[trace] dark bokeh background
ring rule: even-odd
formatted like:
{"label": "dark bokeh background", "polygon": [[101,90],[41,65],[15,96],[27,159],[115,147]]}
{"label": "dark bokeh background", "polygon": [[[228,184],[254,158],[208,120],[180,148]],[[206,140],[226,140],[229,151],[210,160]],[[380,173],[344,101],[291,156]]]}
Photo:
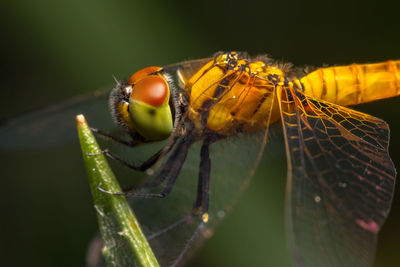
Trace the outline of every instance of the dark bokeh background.
{"label": "dark bokeh background", "polygon": [[[113,82],[112,75],[122,79],[143,66],[159,65],[208,56],[219,50],[234,50],[247,51],[251,54],[269,53],[276,58],[291,61],[296,65],[349,64],[355,62],[369,62],[400,58],[400,32],[399,5],[386,1],[198,1],[194,2],[184,1],[58,1],[0,1],[1,90],[0,119],[102,87]],[[83,266],[87,243],[96,231],[97,225],[78,145],[42,151],[21,153],[1,152],[0,204],[2,209],[0,257],[2,266]],[[191,262],[189,266],[290,266],[283,238],[283,204],[286,169],[283,153],[278,153],[273,162],[262,164],[255,178],[234,209],[215,234]],[[397,191],[389,219],[380,234],[375,266],[400,266],[400,195]],[[391,125],[392,133],[390,153],[396,166],[400,167],[400,121],[399,98],[361,106],[359,109],[384,119]]]}

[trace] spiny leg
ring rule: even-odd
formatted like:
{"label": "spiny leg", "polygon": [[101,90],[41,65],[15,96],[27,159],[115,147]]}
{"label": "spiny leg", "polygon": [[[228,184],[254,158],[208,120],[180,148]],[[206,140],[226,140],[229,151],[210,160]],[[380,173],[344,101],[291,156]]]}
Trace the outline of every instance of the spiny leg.
{"label": "spiny leg", "polygon": [[[136,171],[145,171],[155,164],[156,162],[164,156],[169,153],[169,152],[174,146],[179,137],[179,134],[173,134],[173,136],[163,148],[154,154],[144,162],[139,165],[135,165],[117,155],[117,154],[110,152],[107,148],[103,150],[97,154],[103,154],[108,157],[118,162],[123,165]],[[106,138],[108,138],[115,142],[131,147],[134,147],[141,144],[145,143],[145,141],[142,137],[138,135],[131,141],[127,141],[115,136],[111,134],[95,128],[91,128],[92,131]],[[181,114],[176,117],[177,122],[175,132],[180,133],[182,128],[181,122],[185,119],[186,114]],[[90,154],[93,155],[98,155],[96,154]]]}
{"label": "spiny leg", "polygon": [[[173,142],[169,142],[166,146],[153,155],[143,163],[137,166],[123,159],[116,154],[111,152],[106,149],[97,154],[103,154],[125,166],[134,170],[139,171],[145,171],[155,164],[159,160],[171,150],[175,144],[177,139],[176,135]],[[135,196],[136,191],[145,187],[149,188],[151,187],[155,187],[163,182],[167,176],[170,171],[171,166],[176,163],[171,162],[170,158],[180,152],[180,149],[182,141],[178,145],[178,146],[175,150],[173,155],[168,159],[167,163],[171,164],[165,164],[163,168],[154,181],[148,185],[146,184],[139,186],[134,186],[124,189],[123,192],[113,192],[103,189],[100,185],[97,189],[105,193],[116,195],[123,195],[127,197]],[[148,199],[151,196],[147,196]],[[184,159],[181,163],[183,164]]]}
{"label": "spiny leg", "polygon": [[160,231],[147,237],[150,240],[157,237],[179,226],[192,221],[196,217],[200,215],[200,222],[190,239],[188,240],[183,249],[175,261],[172,266],[176,266],[182,259],[204,229],[205,225],[208,221],[209,198],[210,188],[210,184],[211,162],[209,155],[209,148],[210,144],[214,142],[220,138],[206,138],[203,143],[201,149],[200,155],[201,159],[200,161],[197,194],[196,201],[192,213],[188,215],[171,225],[165,228]]}
{"label": "spiny leg", "polygon": [[96,128],[92,128],[92,127],[90,128],[92,132],[104,138],[109,139],[117,143],[119,143],[130,147],[134,147],[138,145],[143,143],[143,140],[138,139],[138,140],[135,139],[128,141],[104,131]]}
{"label": "spiny leg", "polygon": [[211,170],[211,162],[209,154],[209,145],[219,139],[218,137],[211,138],[206,138],[203,143],[200,154],[201,159],[200,162],[199,176],[198,181],[197,196],[193,211],[189,218],[184,218],[185,220],[183,222],[187,221],[191,219],[190,217],[194,217],[200,214],[200,222],[190,239],[188,241],[176,260],[171,266],[176,266],[180,262],[201,233],[202,233],[209,218],[208,212],[209,206],[210,180]]}
{"label": "spiny leg", "polygon": [[211,161],[209,155],[209,146],[212,141],[207,138],[203,143],[200,154],[200,158],[201,158],[200,162],[198,182],[197,195],[196,201],[194,207],[194,212],[198,214],[200,213],[203,221],[207,222],[208,218],[209,199],[210,187]]}
{"label": "spiny leg", "polygon": [[[153,198],[162,198],[168,195],[171,191],[179,175],[181,169],[186,159],[188,151],[191,145],[194,141],[194,135],[189,133],[179,142],[173,153],[169,158],[155,178],[152,182],[146,183],[142,185],[132,187],[124,190],[124,194],[128,197]],[[143,189],[150,189],[158,186],[164,182],[167,177],[169,177],[167,183],[164,187],[161,193],[137,193],[138,190]]]}
{"label": "spiny leg", "polygon": [[[135,165],[122,158],[116,154],[111,152],[107,148],[98,153],[90,154],[88,155],[94,156],[100,154],[102,154],[114,160],[127,167],[137,171],[145,171],[158,161],[161,156],[163,156],[163,152],[166,148],[165,154],[169,152],[173,145],[173,144],[169,147],[165,148],[165,147],[157,152],[140,165]],[[131,147],[135,147],[138,145],[143,143],[143,141],[135,140],[127,141],[121,138],[115,136],[102,130],[95,128],[90,128],[92,132],[118,143],[124,145]]]}
{"label": "spiny leg", "polygon": [[[193,141],[192,142],[192,136],[190,139],[184,138],[178,143],[172,155],[168,158],[167,162],[163,166],[160,172],[158,173],[153,181],[140,185],[136,185],[128,188],[124,188],[122,192],[113,192],[105,190],[100,187],[98,189],[103,192],[116,195],[123,195],[127,197],[154,198],[163,198],[169,194],[179,174],[181,168],[186,158],[188,150]],[[164,188],[161,193],[153,194],[155,193],[136,193],[140,190],[145,189],[150,189],[156,187],[164,182],[169,175],[169,179],[167,184]],[[130,164],[121,160],[120,162],[125,165]]]}
{"label": "spiny leg", "polygon": [[117,155],[117,154],[111,152],[107,149],[102,150],[100,153],[108,157],[109,158],[114,160],[127,167],[136,171],[145,171],[155,164],[155,163],[165,155],[172,149],[177,139],[176,137],[172,142],[167,144],[167,145],[151,156],[149,158],[139,165],[135,165]]}

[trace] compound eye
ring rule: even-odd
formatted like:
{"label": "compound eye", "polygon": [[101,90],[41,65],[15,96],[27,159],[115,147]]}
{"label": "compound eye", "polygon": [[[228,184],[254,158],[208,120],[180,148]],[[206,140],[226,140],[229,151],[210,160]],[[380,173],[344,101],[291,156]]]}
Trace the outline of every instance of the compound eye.
{"label": "compound eye", "polygon": [[133,85],[134,85],[142,79],[147,77],[148,76],[160,71],[163,68],[156,66],[151,66],[142,69],[134,73],[128,80],[128,84]]}
{"label": "compound eye", "polygon": [[157,75],[149,75],[139,80],[137,83],[133,85],[133,89],[130,98],[131,100],[138,101],[142,102],[154,107],[159,107],[163,105],[168,100],[169,96],[169,88],[167,82],[161,77]]}
{"label": "compound eye", "polygon": [[134,130],[147,140],[152,141],[164,140],[169,137],[173,129],[173,122],[171,110],[169,103],[170,93],[169,85],[164,76],[160,72],[163,68],[154,66],[142,69],[133,74],[128,81],[128,84],[132,87],[129,99],[129,112],[132,129]]}

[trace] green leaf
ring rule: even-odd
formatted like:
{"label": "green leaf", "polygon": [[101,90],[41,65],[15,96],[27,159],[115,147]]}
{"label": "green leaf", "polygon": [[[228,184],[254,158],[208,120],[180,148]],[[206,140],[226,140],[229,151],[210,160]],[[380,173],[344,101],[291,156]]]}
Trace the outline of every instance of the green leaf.
{"label": "green leaf", "polygon": [[76,116],[79,138],[81,145],[83,156],[87,171],[95,208],[97,213],[99,226],[103,241],[103,254],[108,266],[132,266],[136,263],[144,267],[154,267],[159,265],[131,209],[124,196],[106,193],[99,190],[99,187],[107,191],[114,192],[121,192],[120,186],[108,164],[103,154],[99,154],[101,151],[83,115]]}

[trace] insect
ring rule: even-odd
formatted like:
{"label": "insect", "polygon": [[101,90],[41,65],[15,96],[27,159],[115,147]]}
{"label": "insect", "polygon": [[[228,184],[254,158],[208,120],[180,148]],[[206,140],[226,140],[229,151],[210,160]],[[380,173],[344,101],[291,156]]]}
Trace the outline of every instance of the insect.
{"label": "insect", "polygon": [[[144,173],[143,181],[125,190],[123,194],[133,198],[133,208],[146,223],[148,235],[162,264],[178,265],[197,240],[208,235],[207,227],[222,218],[240,189],[252,175],[260,159],[266,144],[270,125],[281,122],[285,141],[288,170],[286,198],[286,228],[291,251],[297,266],[370,266],[373,260],[377,235],[388,214],[393,194],[396,172],[388,152],[389,128],[384,120],[344,107],[397,96],[400,89],[400,61],[321,68],[308,73],[297,70],[290,65],[274,61],[266,56],[250,57],[246,53],[229,52],[216,54],[210,58],[183,62],[163,67],[149,67],[139,70],[125,82],[118,82],[110,94],[109,105],[113,119],[125,135],[120,135],[94,127],[93,132],[125,147],[131,147],[135,154],[127,158],[107,147],[102,153],[138,173]],[[23,116],[4,127],[0,134],[4,137],[34,129],[36,133],[48,134],[47,124],[38,125],[35,121],[61,114],[84,113],[89,121],[104,121],[104,111],[99,112],[98,99],[105,98],[102,92],[58,106]],[[45,138],[44,143],[58,142],[59,136]],[[161,215],[167,209],[169,216]],[[30,145],[42,145],[38,142]]]}

